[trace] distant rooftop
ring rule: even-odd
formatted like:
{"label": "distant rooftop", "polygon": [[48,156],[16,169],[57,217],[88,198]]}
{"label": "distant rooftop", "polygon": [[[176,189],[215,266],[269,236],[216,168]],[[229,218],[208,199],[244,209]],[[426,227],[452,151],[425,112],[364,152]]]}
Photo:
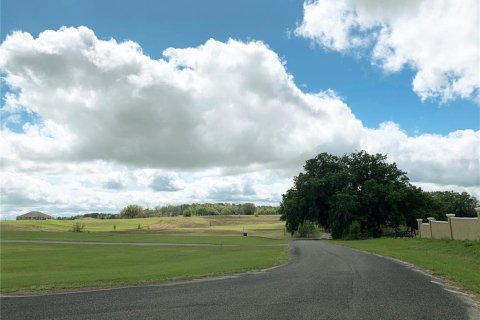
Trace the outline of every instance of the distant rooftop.
{"label": "distant rooftop", "polygon": [[41,212],[39,211],[33,211],[17,216],[16,220],[34,219],[41,219],[39,220],[48,219],[52,219],[52,216],[49,215]]}

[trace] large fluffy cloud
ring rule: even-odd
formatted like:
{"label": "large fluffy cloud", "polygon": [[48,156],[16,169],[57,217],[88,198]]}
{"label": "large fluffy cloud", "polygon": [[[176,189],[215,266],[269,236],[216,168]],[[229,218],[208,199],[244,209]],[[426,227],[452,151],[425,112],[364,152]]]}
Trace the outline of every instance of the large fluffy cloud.
{"label": "large fluffy cloud", "polygon": [[[7,38],[2,45],[0,53],[1,68],[6,72],[6,83],[20,91],[15,96],[9,95],[8,108],[23,106],[39,114],[46,121],[43,128],[26,128],[26,135],[12,137],[11,141],[24,146],[22,152],[52,159],[79,160],[107,159],[137,165],[173,167],[178,168],[233,165],[244,166],[256,162],[266,163],[290,160],[294,154],[298,159],[317,146],[330,150],[346,151],[355,144],[348,146],[349,137],[361,128],[360,122],[353,116],[347,106],[330,94],[305,95],[296,87],[277,55],[261,42],[244,43],[232,40],[226,43],[210,40],[198,48],[168,49],[164,52],[165,59],[154,60],[144,55],[136,43],[99,40],[90,29],[82,27],[43,32],[36,40],[28,33],[15,33]],[[21,139],[35,139],[48,131],[53,140],[35,144]],[[331,121],[336,118],[342,118],[344,122]],[[342,141],[340,150],[335,141]]]}
{"label": "large fluffy cloud", "polygon": [[416,74],[413,80],[413,89],[423,99],[438,97],[445,101],[459,97],[479,100],[480,78],[480,56],[479,52],[480,34],[479,2],[475,0],[438,0],[434,1],[422,0],[394,1],[362,0],[319,0],[305,2],[303,22],[294,30],[297,35],[307,38],[328,49],[344,52],[371,50],[372,60],[387,71],[394,72],[408,66],[416,70]]}
{"label": "large fluffy cloud", "polygon": [[[278,201],[305,160],[320,152],[340,154],[364,149],[370,152],[386,153],[417,182],[432,187],[445,185],[466,188],[472,193],[479,194],[479,158],[480,132],[469,130],[457,131],[446,136],[434,135],[408,136],[394,123],[386,123],[375,129],[364,127],[347,106],[332,91],[305,93],[298,88],[279,57],[262,42],[220,41],[210,40],[197,48],[167,49],[162,58],[155,60],[144,54],[136,43],[100,40],[86,26],[42,32],[36,39],[28,33],[14,32],[0,45],[0,67],[9,90],[4,97],[1,147],[2,167],[2,212],[16,212],[32,207],[72,212],[84,210],[115,210],[131,202],[152,206],[159,204],[200,201],[248,201],[270,203]],[[21,130],[10,130],[10,118],[24,123]]]}

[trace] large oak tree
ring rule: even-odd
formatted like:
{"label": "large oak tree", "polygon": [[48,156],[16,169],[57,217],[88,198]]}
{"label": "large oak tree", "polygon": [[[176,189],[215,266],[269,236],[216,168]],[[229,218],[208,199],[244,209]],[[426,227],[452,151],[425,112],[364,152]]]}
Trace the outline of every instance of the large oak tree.
{"label": "large oak tree", "polygon": [[346,237],[349,226],[355,221],[359,223],[363,234],[376,237],[381,235],[383,226],[397,228],[401,225],[416,227],[416,217],[420,215],[420,210],[425,207],[425,196],[421,190],[410,184],[405,172],[398,169],[395,163],[386,163],[386,156],[379,154],[371,155],[363,151],[339,157],[325,153],[320,154],[314,158],[307,161],[304,167],[304,171],[294,178],[294,186],[283,195],[280,210],[288,231],[292,233],[306,220],[315,222],[331,232],[334,238]]}

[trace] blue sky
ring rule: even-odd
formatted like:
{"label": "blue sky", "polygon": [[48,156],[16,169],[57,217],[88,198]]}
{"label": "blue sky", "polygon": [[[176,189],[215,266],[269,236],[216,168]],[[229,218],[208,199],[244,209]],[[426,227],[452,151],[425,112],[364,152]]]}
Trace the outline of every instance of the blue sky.
{"label": "blue sky", "polygon": [[480,198],[480,32],[477,0],[423,0],[402,2],[377,0],[189,1],[149,1],[69,0],[45,1],[1,0],[0,74],[2,78],[2,102],[0,109],[1,217],[10,217],[32,210],[40,210],[57,216],[91,212],[115,212],[132,203],[153,207],[160,205],[200,202],[248,202],[277,205],[306,160],[323,151],[339,155],[362,150],[384,154],[408,174],[412,183],[426,190],[447,190],[464,191]]}
{"label": "blue sky", "polygon": [[153,58],[160,58],[164,49],[171,47],[182,48],[201,45],[210,38],[222,41],[232,38],[247,41],[253,39],[263,41],[286,61],[286,68],[294,77],[296,84],[307,92],[316,92],[321,90],[332,89],[347,103],[357,117],[368,127],[374,128],[384,121],[394,121],[410,134],[433,133],[445,134],[455,130],[480,128],[479,107],[469,99],[458,99],[443,103],[436,98],[422,102],[412,90],[413,70],[407,68],[397,73],[388,73],[373,65],[368,57],[336,52],[314,45],[310,41],[294,36],[292,32],[302,19],[304,2],[291,0],[283,1],[190,1],[186,0],[170,1],[93,1],[89,0],[73,1],[41,1],[2,1],[2,16],[1,35],[3,40],[12,30],[21,30],[36,35],[47,29],[56,30],[62,26],[76,26],[84,25],[94,30],[98,37],[104,39],[114,38],[120,40],[130,39],[140,44],[145,54]]}

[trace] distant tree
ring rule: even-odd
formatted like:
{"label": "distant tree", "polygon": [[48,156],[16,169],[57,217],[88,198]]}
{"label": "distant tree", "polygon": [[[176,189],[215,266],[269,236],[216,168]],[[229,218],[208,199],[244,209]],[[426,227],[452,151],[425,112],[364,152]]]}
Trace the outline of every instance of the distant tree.
{"label": "distant tree", "polygon": [[241,210],[242,214],[247,215],[253,215],[255,213],[256,209],[255,204],[251,203],[246,203],[241,206]]}
{"label": "distant tree", "polygon": [[120,213],[120,218],[141,218],[145,216],[143,207],[139,205],[133,204],[131,205],[129,205],[122,209]]}
{"label": "distant tree", "polygon": [[476,198],[464,192],[460,193],[452,191],[436,191],[434,192],[426,192],[427,202],[427,208],[423,217],[432,216],[439,220],[447,220],[446,214],[455,214],[456,217],[475,217],[476,215],[475,209],[479,204]]}
{"label": "distant tree", "polygon": [[188,207],[184,209],[182,215],[185,217],[190,217],[194,215],[195,213],[194,209],[189,207]]}

